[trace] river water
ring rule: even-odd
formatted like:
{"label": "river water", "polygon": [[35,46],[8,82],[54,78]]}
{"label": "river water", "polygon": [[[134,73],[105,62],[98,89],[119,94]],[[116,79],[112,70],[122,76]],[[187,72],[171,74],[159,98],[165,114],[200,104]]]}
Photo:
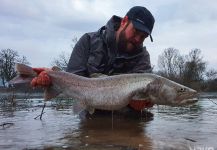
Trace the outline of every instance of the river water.
{"label": "river water", "polygon": [[153,113],[154,117],[152,118],[143,116],[136,119],[118,116],[102,116],[86,119],[81,119],[78,114],[74,113],[73,108],[73,102],[61,100],[57,100],[52,102],[47,102],[41,120],[37,116],[41,114],[42,108],[44,104],[43,99],[38,98],[5,100],[5,95],[0,95],[0,149],[10,150],[17,149],[56,149],[95,150],[138,150],[167,149],[212,150],[217,149],[217,93],[201,93],[199,102],[191,106],[185,107],[180,107],[156,106],[146,111]]}

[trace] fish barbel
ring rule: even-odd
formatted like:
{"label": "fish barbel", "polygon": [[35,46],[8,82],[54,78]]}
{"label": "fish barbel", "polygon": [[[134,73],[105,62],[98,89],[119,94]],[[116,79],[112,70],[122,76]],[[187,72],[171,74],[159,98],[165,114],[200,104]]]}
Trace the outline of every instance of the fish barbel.
{"label": "fish barbel", "polygon": [[[45,70],[50,77],[52,82],[51,86],[45,89],[45,100],[49,100],[61,94],[68,98],[71,98],[82,101],[82,102],[88,110],[100,109],[105,110],[117,110],[122,108],[129,104],[130,100],[148,100],[155,104],[160,105],[180,106],[194,103],[197,101],[196,97],[197,93],[196,91],[183,85],[177,83],[168,79],[155,74],[147,73],[141,73],[125,74],[110,76],[99,78],[88,78],[70,73],[62,71],[50,70]],[[18,73],[18,76],[11,80],[11,84],[21,83],[23,81],[30,82],[33,77],[37,76],[31,67],[23,64],[16,64],[16,69]]]}

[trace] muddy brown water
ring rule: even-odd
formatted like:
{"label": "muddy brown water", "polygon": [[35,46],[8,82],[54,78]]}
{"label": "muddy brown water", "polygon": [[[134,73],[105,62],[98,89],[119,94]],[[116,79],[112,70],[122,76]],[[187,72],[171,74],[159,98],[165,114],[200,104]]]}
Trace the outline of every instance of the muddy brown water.
{"label": "muddy brown water", "polygon": [[7,95],[0,94],[0,149],[10,150],[17,149],[50,149],[101,150],[128,150],[177,149],[199,149],[210,150],[217,149],[217,93],[201,93],[199,102],[191,106],[178,108],[178,107],[155,106],[147,111],[154,114],[154,118],[146,117],[138,117],[137,119],[118,116],[106,116],[102,116],[86,119],[81,119],[78,114],[74,113],[73,108],[73,102],[65,100],[58,100],[51,102],[47,102],[42,119],[34,118],[40,114],[44,103],[42,98],[28,98],[22,99],[18,98],[13,100],[6,100]]}

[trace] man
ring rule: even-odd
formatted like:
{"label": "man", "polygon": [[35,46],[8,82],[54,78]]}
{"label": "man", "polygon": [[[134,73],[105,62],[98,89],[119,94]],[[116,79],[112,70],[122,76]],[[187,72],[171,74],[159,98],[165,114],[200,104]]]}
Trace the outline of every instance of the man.
{"label": "man", "polygon": [[[79,75],[87,77],[99,77],[107,75],[111,75],[127,73],[138,73],[151,72],[152,68],[151,69],[150,58],[149,53],[143,45],[144,40],[149,36],[152,42],[153,40],[151,34],[155,21],[153,15],[144,7],[139,6],[135,6],[129,10],[124,18],[114,16],[110,19],[106,25],[102,27],[96,32],[87,33],[82,36],[75,46],[72,52],[66,71]],[[129,107],[135,110],[140,110],[145,107],[149,107],[154,106],[150,103],[146,103],[139,101],[131,101]]]}
{"label": "man", "polygon": [[90,77],[101,74],[110,75],[128,73],[135,73],[150,72],[151,70],[150,59],[149,54],[146,49],[143,45],[143,42],[149,35],[152,40],[151,34],[154,24],[154,18],[150,12],[145,8],[140,6],[132,7],[123,19],[117,16],[113,16],[108,22],[105,26],[101,27],[98,32],[87,33],[82,36],[75,46],[72,53],[67,67],[67,71],[73,73],[83,76]]}

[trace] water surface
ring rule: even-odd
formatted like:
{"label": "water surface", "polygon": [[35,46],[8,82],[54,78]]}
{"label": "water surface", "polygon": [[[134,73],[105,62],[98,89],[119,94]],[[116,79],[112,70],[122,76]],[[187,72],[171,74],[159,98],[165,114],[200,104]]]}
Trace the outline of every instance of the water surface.
{"label": "water surface", "polygon": [[213,149],[217,148],[216,138],[217,140],[217,120],[216,122],[217,110],[217,93],[202,93],[199,102],[189,107],[175,107],[155,106],[147,111],[154,114],[154,118],[146,117],[138,117],[137,119],[118,116],[100,116],[88,119],[81,119],[73,110],[73,102],[69,101],[59,100],[47,103],[41,121],[39,118],[33,119],[40,114],[44,104],[43,99],[38,98],[6,100],[6,96],[2,94],[0,101],[0,149],[12,150],[13,149],[73,149],[77,150],[81,149],[100,150],[131,150],[138,149],[138,150],[153,149]]}

